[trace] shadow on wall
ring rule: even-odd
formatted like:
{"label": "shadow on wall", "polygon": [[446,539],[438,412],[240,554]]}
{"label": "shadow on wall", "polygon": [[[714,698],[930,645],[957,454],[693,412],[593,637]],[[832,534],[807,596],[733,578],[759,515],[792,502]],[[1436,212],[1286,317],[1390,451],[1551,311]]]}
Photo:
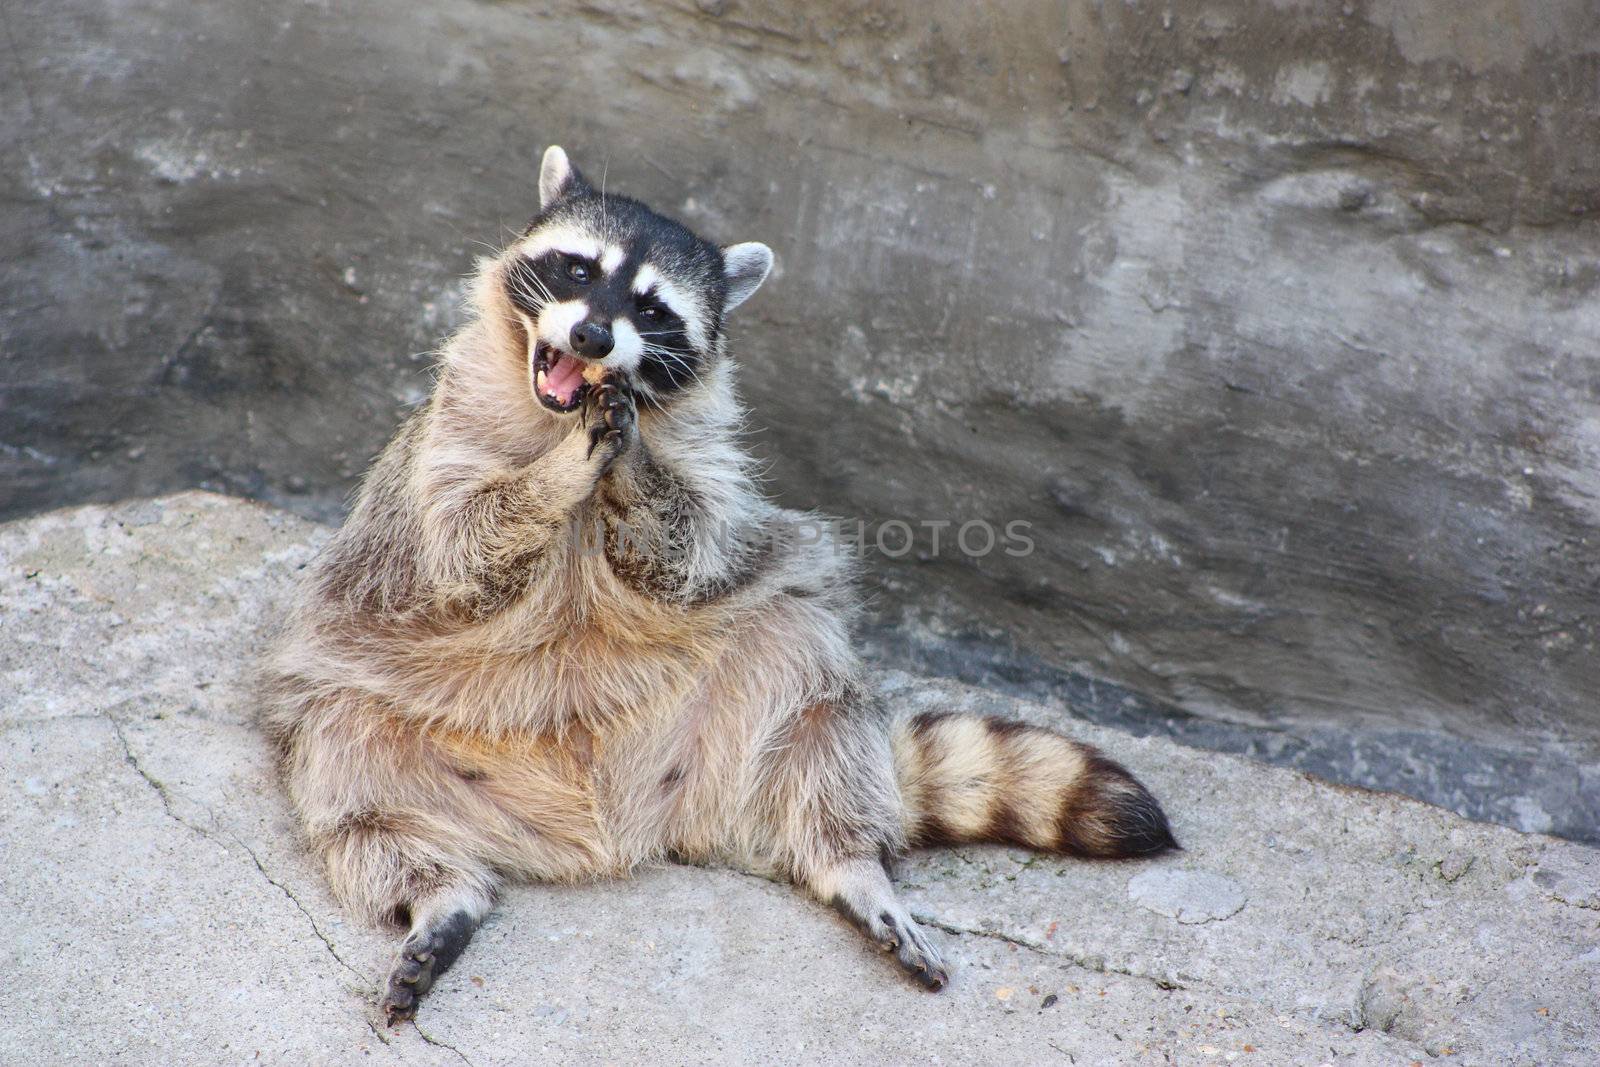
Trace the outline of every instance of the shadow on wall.
{"label": "shadow on wall", "polygon": [[904,661],[975,677],[1018,676],[1107,716],[1078,683],[1107,678],[1189,738],[1424,796],[1525,827],[1592,836],[1600,803],[1600,676],[1595,609],[1600,573],[1599,142],[1585,135],[1600,100],[1600,10],[1584,0],[1289,5],[1219,0],[1199,12],[1157,5],[920,3],[596,3],[570,14],[456,0],[402,13],[368,0],[325,8],[23,0],[10,6],[0,129],[6,258],[0,265],[0,514],[199,485],[267,499],[328,521],[403,409],[426,394],[430,348],[451,328],[463,273],[532,211],[537,152],[559,139],[587,170],[724,240],[762,238],[779,251],[779,274],[736,323],[744,385],[779,497],[863,520],[1029,522],[1037,550],[1023,557],[925,550],[875,561],[878,648]]}

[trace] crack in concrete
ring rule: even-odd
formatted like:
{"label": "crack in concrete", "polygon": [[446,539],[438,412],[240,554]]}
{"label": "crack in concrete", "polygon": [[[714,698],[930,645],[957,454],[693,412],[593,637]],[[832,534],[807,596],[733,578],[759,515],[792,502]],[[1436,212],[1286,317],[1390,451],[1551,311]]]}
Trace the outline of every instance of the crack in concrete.
{"label": "crack in concrete", "polygon": [[1551,901],[1568,907],[1590,910],[1600,911],[1600,897],[1588,898],[1582,898],[1575,900],[1570,900],[1554,892],[1546,894]]}
{"label": "crack in concrete", "polygon": [[[1014,945],[1050,957],[1063,960],[1094,973],[1110,973],[1149,982],[1161,989],[1171,991],[1198,988],[1211,992],[1229,994],[1224,990],[1213,989],[1205,985],[1191,986],[1126,968],[1112,966],[1102,958],[1075,954],[1055,946],[1007,932],[982,928],[965,927],[941,920],[927,913],[912,910],[912,915],[920,923],[953,935],[982,937]],[[719,869],[772,884],[793,886],[793,883],[774,875],[730,867]],[[698,864],[683,864],[687,866],[703,866]]]}
{"label": "crack in concrete", "polygon": [[[1149,982],[1162,990],[1171,991],[1188,990],[1193,987],[1165,978],[1128,968],[1112,965],[1102,958],[1078,954],[1059,947],[1003,931],[957,925],[924,913],[913,911],[913,917],[923,924],[957,936],[976,936],[995,940],[1025,948],[1039,954],[1066,960],[1076,966],[1095,973],[1109,973]],[[1201,986],[1211,992],[1226,992]]]}
{"label": "crack in concrete", "polygon": [[[166,785],[147,771],[136,756],[119,720],[107,710],[95,717],[102,717],[111,725],[127,763],[156,793],[167,816],[192,832],[226,849],[228,844],[213,831],[187,820],[175,810],[170,793]],[[228,836],[251,860],[254,866],[266,881],[278,889],[304,916],[316,937],[321,941],[332,958],[360,982],[360,989],[370,992],[373,988],[367,976],[346,961],[339,953],[332,942],[324,933],[313,915],[290,889],[271,875],[254,850],[235,834],[229,832]]]}
{"label": "crack in concrete", "polygon": [[[997,930],[964,927],[938,919],[930,915],[913,911],[913,917],[923,924],[957,936],[973,936],[987,938],[1018,946],[1048,957],[1057,958],[1094,973],[1113,974],[1148,982],[1165,991],[1190,991],[1234,997],[1263,1007],[1275,1013],[1281,1013],[1285,1010],[1265,999],[1203,982],[1184,983],[1109,964],[1103,958],[1086,956],[1035,940]],[[1342,1026],[1357,1035],[1367,1028],[1358,1017],[1355,1021],[1340,1013],[1315,1014],[1314,1018]],[[1402,1040],[1385,1031],[1385,1036],[1393,1040]]]}
{"label": "crack in concrete", "polygon": [[451,1051],[470,1067],[474,1067],[471,1060],[457,1047],[434,1037],[428,1033],[413,1019],[412,1024],[419,1036],[427,1043]]}
{"label": "crack in concrete", "polygon": [[[1004,931],[978,927],[966,927],[940,919],[927,913],[913,910],[912,915],[920,923],[958,937],[969,936],[1001,941],[1052,959],[1062,960],[1093,973],[1118,975],[1149,983],[1164,991],[1186,991],[1233,997],[1259,1005],[1276,1014],[1285,1010],[1267,1000],[1200,981],[1182,982],[1111,964],[1105,958],[1075,953],[1058,946]],[[1343,1026],[1353,1034],[1362,1033],[1363,1027],[1341,1013],[1316,1014],[1315,1018]],[[793,884],[775,876],[729,867],[720,869],[773,884]]]}
{"label": "crack in concrete", "polygon": [[329,953],[340,965],[357,978],[363,991],[375,992],[375,988],[364,974],[345,960],[337,950],[330,938],[326,936],[315,918],[298,897],[288,886],[274,878],[264,865],[254,850],[235,834],[230,832],[230,836],[251,859],[256,868],[267,881],[280,890],[301,913],[305,917],[313,932],[323,943]]}

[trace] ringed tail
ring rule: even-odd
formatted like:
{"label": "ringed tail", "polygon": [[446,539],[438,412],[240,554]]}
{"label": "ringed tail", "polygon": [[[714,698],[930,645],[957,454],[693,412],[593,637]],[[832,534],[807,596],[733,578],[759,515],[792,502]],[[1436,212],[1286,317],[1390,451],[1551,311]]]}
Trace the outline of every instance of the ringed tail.
{"label": "ringed tail", "polygon": [[1179,847],[1158,800],[1124,768],[1091,746],[1071,740],[1051,730],[1001,718],[960,713],[923,713],[897,720],[892,734],[896,772],[904,801],[907,839],[911,845],[999,843],[1093,858],[1124,858],[1152,855]]}

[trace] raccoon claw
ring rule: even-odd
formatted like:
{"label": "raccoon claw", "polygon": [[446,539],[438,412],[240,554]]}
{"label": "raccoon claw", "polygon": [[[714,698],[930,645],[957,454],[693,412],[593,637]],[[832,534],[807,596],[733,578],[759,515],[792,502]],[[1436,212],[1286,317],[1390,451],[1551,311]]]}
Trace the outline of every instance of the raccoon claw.
{"label": "raccoon claw", "polygon": [[393,1027],[402,1022],[416,1018],[417,998],[408,991],[391,989],[386,995],[382,1005],[387,1026]]}
{"label": "raccoon claw", "polygon": [[887,952],[893,952],[899,965],[923,986],[933,992],[949,984],[949,973],[940,953],[921,926],[906,913],[897,914],[885,908],[875,916],[861,915],[848,906],[840,905],[841,910],[875,943]]}
{"label": "raccoon claw", "polygon": [[942,964],[917,956],[910,956],[904,952],[899,952],[897,958],[903,968],[927,990],[936,992],[942,990],[949,982],[948,972]]}
{"label": "raccoon claw", "polygon": [[602,443],[615,442],[619,449],[633,430],[636,422],[636,409],[632,396],[612,382],[607,380],[594,387],[590,395],[590,421],[588,426],[589,442],[586,458],[592,457],[595,451]]}
{"label": "raccoon claw", "polygon": [[387,1024],[393,1026],[400,1022],[415,1017],[419,999],[431,988],[434,976],[433,959],[430,953],[427,960],[419,959],[403,947],[401,958],[389,975],[387,990],[381,1004],[384,1011]]}
{"label": "raccoon claw", "polygon": [[904,970],[928,990],[936,991],[941,989],[949,983],[948,971],[939,954],[920,927],[908,921],[883,947],[894,952],[897,960]]}

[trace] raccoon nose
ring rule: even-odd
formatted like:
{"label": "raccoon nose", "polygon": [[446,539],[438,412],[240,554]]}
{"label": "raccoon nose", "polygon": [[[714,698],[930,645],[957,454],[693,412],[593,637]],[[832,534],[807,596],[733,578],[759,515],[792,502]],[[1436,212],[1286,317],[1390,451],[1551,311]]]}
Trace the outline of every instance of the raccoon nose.
{"label": "raccoon nose", "polygon": [[581,356],[596,359],[602,358],[609,354],[613,347],[613,339],[610,329],[603,324],[589,320],[579,322],[570,330],[570,340],[574,351]]}

